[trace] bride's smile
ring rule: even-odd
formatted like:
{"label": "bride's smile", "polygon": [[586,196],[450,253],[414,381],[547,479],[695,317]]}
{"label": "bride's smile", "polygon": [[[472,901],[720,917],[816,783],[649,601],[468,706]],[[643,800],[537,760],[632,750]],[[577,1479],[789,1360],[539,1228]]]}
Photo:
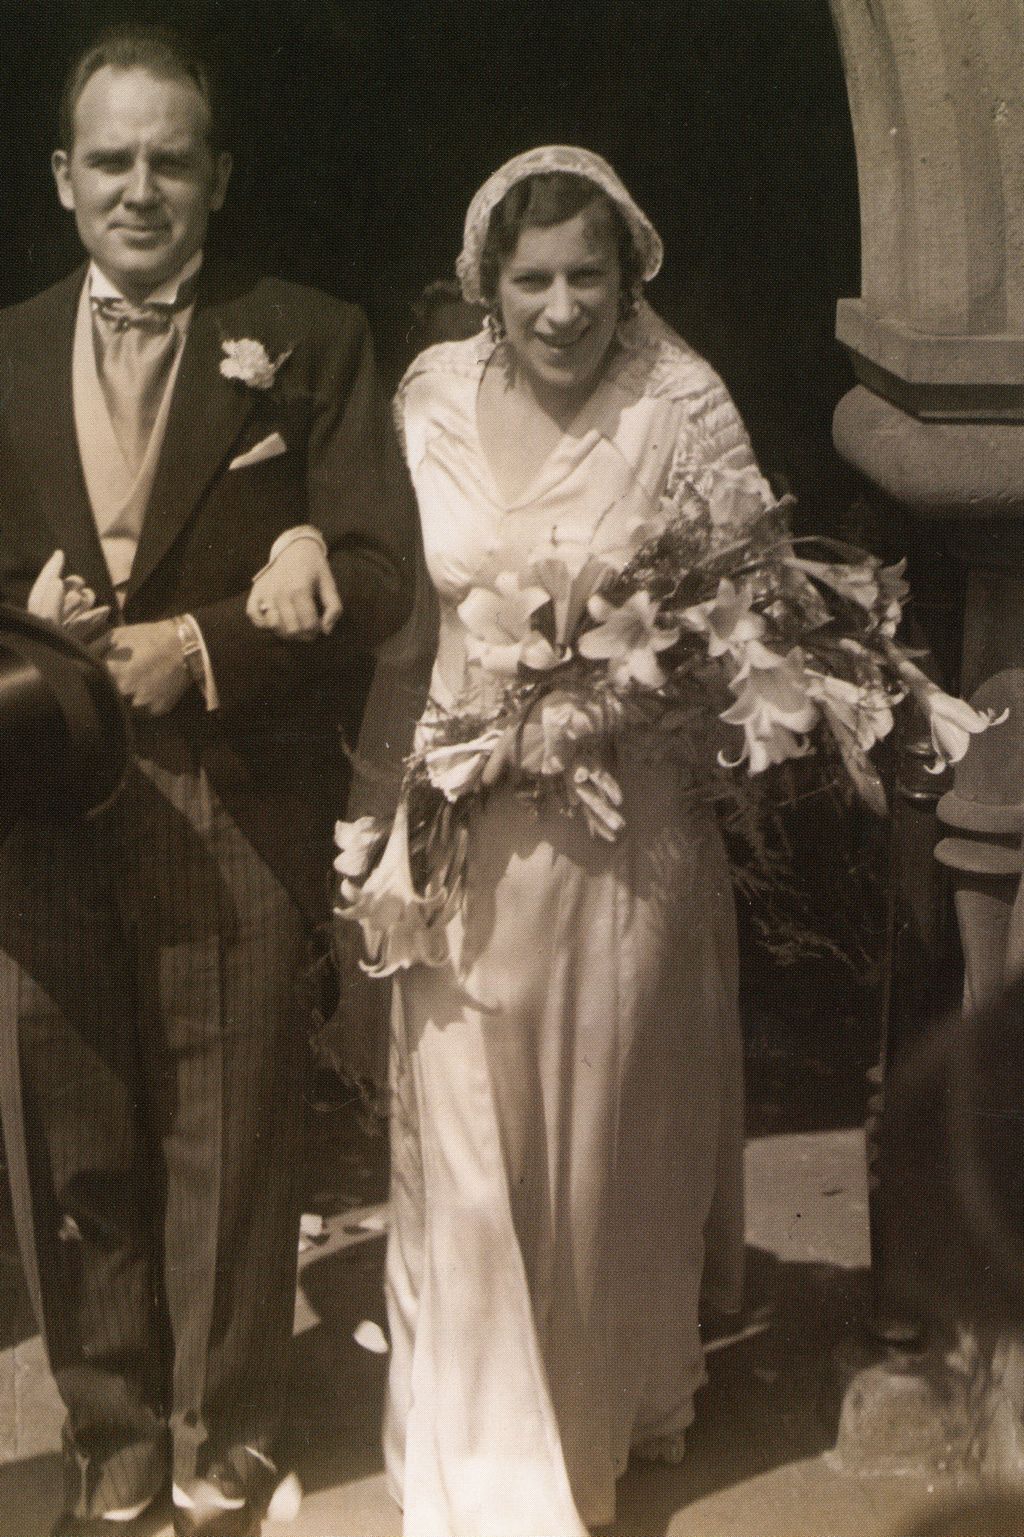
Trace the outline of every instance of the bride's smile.
{"label": "bride's smile", "polygon": [[528,226],[522,230],[514,253],[502,268],[497,285],[498,307],[516,363],[534,389],[574,395],[583,395],[596,383],[613,340],[618,319],[621,275],[616,236],[608,208],[599,197],[570,218],[550,226]]}

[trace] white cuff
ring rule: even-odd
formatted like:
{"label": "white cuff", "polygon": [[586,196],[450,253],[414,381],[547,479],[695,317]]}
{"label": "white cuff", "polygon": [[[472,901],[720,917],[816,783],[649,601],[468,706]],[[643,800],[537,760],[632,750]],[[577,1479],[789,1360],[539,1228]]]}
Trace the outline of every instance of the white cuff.
{"label": "white cuff", "polygon": [[321,532],[314,525],[297,525],[283,532],[273,543],[266,564],[253,576],[253,583],[267,571],[281,553],[293,543],[303,539],[313,539],[326,559],[328,553],[327,544]]}
{"label": "white cuff", "polygon": [[202,689],[208,712],[219,709],[219,696],[206,644],[199,624],[191,614],[185,614],[180,617],[182,624],[188,627],[195,639],[197,652],[202,664]]}

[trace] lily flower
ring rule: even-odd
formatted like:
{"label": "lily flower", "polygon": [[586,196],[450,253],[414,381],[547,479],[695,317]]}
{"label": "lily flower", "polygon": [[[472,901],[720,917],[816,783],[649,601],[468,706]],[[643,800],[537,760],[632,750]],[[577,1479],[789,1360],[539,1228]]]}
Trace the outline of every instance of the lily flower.
{"label": "lily flower", "polygon": [[494,749],[505,734],[502,728],[494,727],[470,741],[439,746],[428,750],[423,760],[430,783],[442,791],[448,801],[453,802],[478,787]]}
{"label": "lily flower", "polygon": [[770,764],[805,755],[812,749],[805,736],[819,719],[818,707],[808,695],[800,653],[795,647],[786,658],[778,657],[773,667],[750,667],[742,678],[735,678],[730,685],[738,695],[734,704],[721,714],[722,721],[742,727],[745,740],[739,758],[731,762],[720,757],[723,765],[734,767],[746,760],[751,774],[760,772]]}
{"label": "lily flower", "polygon": [[661,535],[670,524],[676,511],[675,504],[666,496],[659,507],[653,511],[649,510],[631,519],[627,525],[626,534],[626,555],[635,554],[642,546]]}
{"label": "lily flower", "polygon": [[565,772],[579,755],[580,744],[593,741],[606,725],[605,713],[595,700],[584,701],[563,691],[554,691],[543,700],[524,725],[520,734],[519,759],[522,768],[527,773],[551,776]]}
{"label": "lily flower", "polygon": [[1006,720],[1010,710],[1004,709],[999,715],[993,710],[976,710],[968,703],[936,688],[928,697],[925,707],[927,712],[933,747],[938,761],[929,771],[939,773],[948,764],[956,763],[966,754],[972,736]]}
{"label": "lily flower", "polygon": [[865,752],[892,730],[894,722],[891,697],[881,687],[870,683],[859,684],[839,677],[808,672],[805,677],[807,694],[818,703],[827,717],[838,722]]}
{"label": "lily flower", "polygon": [[469,634],[471,656],[489,671],[510,675],[515,675],[521,662],[536,670],[548,670],[562,659],[545,637],[532,628],[532,616],[549,601],[549,592],[540,586],[521,585],[521,579],[512,572],[502,571],[495,578],[493,588],[474,587],[458,607],[458,613]]}
{"label": "lily flower", "polygon": [[657,653],[673,645],[679,637],[680,626],[663,627],[658,624],[660,605],[648,592],[642,590],[633,594],[618,608],[597,594],[590,598],[587,609],[599,625],[581,636],[577,648],[581,655],[593,660],[607,659],[609,676],[616,687],[625,688],[632,681],[651,688],[660,687],[667,679],[657,659]]}
{"label": "lily flower", "polygon": [[800,570],[847,600],[854,602],[870,612],[875,609],[880,597],[879,580],[880,567],[877,561],[869,560],[856,564],[817,561],[791,554],[786,557],[786,563]]}
{"label": "lily flower", "polygon": [[340,852],[334,862],[334,869],[341,875],[351,881],[359,881],[367,872],[378,849],[385,840],[387,829],[375,816],[365,815],[352,822],[338,821],[335,826],[335,844]]}
{"label": "lily flower", "polygon": [[551,539],[534,551],[529,572],[546,592],[552,603],[555,619],[555,636],[557,644],[563,646],[572,642],[589,600],[598,589],[611,569],[608,562],[588,551],[585,546],[572,545]]}
{"label": "lily flower", "polygon": [[715,597],[687,608],[680,617],[686,627],[707,637],[708,653],[711,659],[729,655],[742,667],[756,666],[771,667],[773,655],[761,642],[767,628],[764,619],[752,609],[753,589],[745,582],[738,589],[730,579],[722,577]]}
{"label": "lily flower", "polygon": [[928,770],[938,775],[947,765],[959,762],[967,752],[971,736],[1004,722],[1009,714],[1008,708],[997,714],[993,709],[976,709],[967,702],[946,693],[912,662],[902,657],[892,648],[898,674],[927,716],[936,761]]}
{"label": "lily flower", "polygon": [[750,775],[762,772],[769,766],[808,755],[813,749],[806,736],[798,736],[784,727],[774,723],[755,727],[750,723],[744,722],[745,739],[743,747],[737,759],[728,759],[722,751],[718,755],[718,761],[722,767],[735,768],[746,761]]}
{"label": "lily flower", "polygon": [[750,465],[738,470],[717,466],[698,475],[694,483],[698,492],[707,502],[713,527],[739,531],[753,524],[775,500],[769,485],[756,466]]}
{"label": "lily flower", "polygon": [[903,579],[907,563],[905,558],[895,565],[880,568],[877,574],[879,593],[878,609],[879,627],[882,634],[890,638],[894,637],[902,616],[903,604],[909,593],[909,584]]}
{"label": "lily flower", "polygon": [[440,967],[449,960],[449,947],[443,917],[446,898],[443,893],[420,896],[413,884],[409,855],[407,807],[401,800],[382,857],[361,888],[348,885],[342,890],[350,905],[337,909],[339,915],[359,922],[369,960],[360,964],[362,970],[374,977],[385,977],[416,964]]}

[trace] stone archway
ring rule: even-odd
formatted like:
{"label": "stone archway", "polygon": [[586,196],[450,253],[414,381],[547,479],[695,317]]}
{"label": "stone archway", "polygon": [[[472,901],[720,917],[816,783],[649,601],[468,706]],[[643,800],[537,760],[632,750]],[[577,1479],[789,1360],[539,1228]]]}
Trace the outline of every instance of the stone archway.
{"label": "stone archway", "polygon": [[[858,383],[835,410],[834,437],[839,453],[883,492],[910,510],[934,538],[946,540],[968,569],[960,690],[1012,708],[1001,738],[969,751],[937,809],[944,833],[936,855],[951,870],[965,965],[965,1017],[989,1007],[1024,969],[1023,907],[1024,763],[1024,11],[1016,0],[829,0],[840,43],[855,138],[861,215],[862,277],[860,297],[839,300],[836,335],[849,351]],[[1004,1341],[995,1356],[1003,1372],[987,1412],[1000,1430],[986,1448],[994,1471],[1019,1478],[1024,1467],[1024,1350]],[[882,1166],[882,1186],[888,1179],[898,1205],[899,1174]]]}
{"label": "stone archway", "polygon": [[[843,58],[856,147],[861,210],[862,290],[859,298],[840,301],[837,328],[863,385],[925,421],[1024,421],[1024,14],[1018,0],[987,0],[980,6],[961,0],[830,0]],[[991,507],[1001,511],[999,489],[993,485]]]}
{"label": "stone archway", "polygon": [[[856,146],[862,231],[862,295],[839,300],[836,333],[850,355],[859,384],[838,404],[833,432],[839,453],[882,490],[931,525],[969,568],[961,676],[964,694],[984,687],[986,703],[1014,705],[999,745],[972,748],[938,813],[958,834],[939,845],[939,858],[961,875],[957,895],[970,1008],[983,1008],[1024,966],[1024,912],[1013,911],[1023,861],[1024,785],[1010,782],[1005,765],[1024,751],[1024,671],[1024,324],[1024,11],[1016,0],[830,0],[845,71]],[[1017,839],[1012,859],[1004,847],[1007,836]],[[985,877],[981,893],[965,877]]]}
{"label": "stone archway", "polygon": [[[833,422],[837,450],[869,479],[949,541],[969,568],[961,683],[967,694],[985,685],[990,704],[1019,692],[1013,673],[1024,666],[1024,369],[1024,13],[1018,0],[831,0],[847,82],[857,157],[862,231],[862,295],[839,300],[836,333],[850,354],[859,383],[840,403]],[[1009,785],[996,764],[979,774],[980,748],[939,812],[961,835],[940,847],[940,857],[957,871],[1004,876],[999,892],[958,893],[970,1005],[982,1007],[1024,958],[1024,913],[1010,920],[1023,862],[981,852],[964,835],[996,838],[1024,832],[1024,786]],[[1004,727],[1004,761],[1024,742],[1024,720]]]}

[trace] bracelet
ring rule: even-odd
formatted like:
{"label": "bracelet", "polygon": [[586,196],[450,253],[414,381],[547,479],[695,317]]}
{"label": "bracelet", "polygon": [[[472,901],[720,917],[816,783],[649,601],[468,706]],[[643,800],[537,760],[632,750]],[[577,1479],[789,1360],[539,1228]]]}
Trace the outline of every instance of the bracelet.
{"label": "bracelet", "polygon": [[275,540],[271,548],[267,562],[255,573],[252,579],[253,583],[265,574],[281,554],[294,543],[304,539],[311,539],[316,543],[322,555],[327,559],[328,549],[324,535],[314,525],[299,525],[287,530]]}

